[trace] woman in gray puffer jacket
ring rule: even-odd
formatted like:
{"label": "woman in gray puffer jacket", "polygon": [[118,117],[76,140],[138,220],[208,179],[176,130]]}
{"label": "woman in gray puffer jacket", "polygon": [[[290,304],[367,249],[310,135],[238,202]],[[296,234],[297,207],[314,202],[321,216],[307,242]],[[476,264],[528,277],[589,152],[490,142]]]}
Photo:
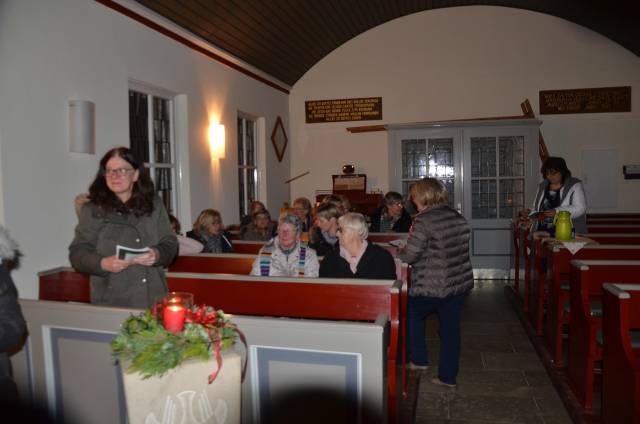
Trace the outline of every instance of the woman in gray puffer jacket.
{"label": "woman in gray puffer jacket", "polygon": [[426,369],[429,364],[425,336],[425,318],[433,312],[438,313],[440,325],[439,331],[441,342],[438,376],[432,383],[451,387],[455,387],[460,355],[460,312],[465,296],[473,286],[473,273],[469,255],[470,229],[464,217],[448,205],[448,195],[446,189],[437,179],[425,178],[411,186],[411,198],[418,207],[419,212],[415,217],[406,246],[399,252],[398,257],[403,261],[412,265],[412,284],[409,291],[408,318],[408,335],[410,362],[410,367],[416,369]]}

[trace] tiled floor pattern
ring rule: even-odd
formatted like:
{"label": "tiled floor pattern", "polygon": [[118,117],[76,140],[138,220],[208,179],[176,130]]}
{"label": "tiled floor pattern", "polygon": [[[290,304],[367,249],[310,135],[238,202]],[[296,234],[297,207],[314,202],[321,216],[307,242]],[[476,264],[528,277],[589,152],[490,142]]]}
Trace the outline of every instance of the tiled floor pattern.
{"label": "tiled floor pattern", "polygon": [[479,280],[467,300],[462,312],[462,350],[457,389],[451,389],[433,385],[430,381],[436,375],[439,344],[437,333],[437,319],[435,315],[428,318],[427,327],[427,341],[431,360],[435,367],[411,376],[418,380],[415,423],[439,424],[444,423],[458,424],[485,423],[513,423],[570,424],[571,420],[523,328],[504,293],[505,282],[494,280]]}

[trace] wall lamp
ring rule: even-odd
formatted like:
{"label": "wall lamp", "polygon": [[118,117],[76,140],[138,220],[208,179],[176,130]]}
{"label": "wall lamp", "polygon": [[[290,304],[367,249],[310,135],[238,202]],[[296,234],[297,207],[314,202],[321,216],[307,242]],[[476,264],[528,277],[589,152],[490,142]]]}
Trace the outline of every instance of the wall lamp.
{"label": "wall lamp", "polygon": [[95,106],[93,102],[81,100],[70,100],[68,108],[69,120],[69,152],[95,154]]}
{"label": "wall lamp", "polygon": [[211,155],[213,158],[222,159],[225,157],[225,128],[223,124],[211,123],[209,127],[208,135]]}

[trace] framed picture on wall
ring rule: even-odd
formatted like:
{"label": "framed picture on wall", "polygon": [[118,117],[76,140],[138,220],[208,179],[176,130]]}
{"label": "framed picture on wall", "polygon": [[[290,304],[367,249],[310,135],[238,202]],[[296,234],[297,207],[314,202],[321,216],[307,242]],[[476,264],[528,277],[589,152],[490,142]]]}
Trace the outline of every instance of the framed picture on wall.
{"label": "framed picture on wall", "polygon": [[284,156],[284,154],[288,141],[288,139],[280,116],[278,116],[272,132],[271,139],[279,162],[281,162]]}

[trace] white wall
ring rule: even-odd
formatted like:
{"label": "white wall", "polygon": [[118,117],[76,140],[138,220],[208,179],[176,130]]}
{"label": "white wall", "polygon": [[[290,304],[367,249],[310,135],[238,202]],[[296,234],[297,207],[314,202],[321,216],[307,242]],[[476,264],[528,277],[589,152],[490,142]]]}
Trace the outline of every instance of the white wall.
{"label": "white wall", "polygon": [[[585,28],[552,16],[511,8],[473,6],[448,8],[418,13],[389,22],[366,32],[344,44],[315,65],[293,87],[290,97],[291,136],[296,141],[292,149],[292,176],[310,169],[310,175],[292,183],[292,197],[301,195],[312,196],[315,189],[331,189],[331,174],[340,172],[342,163],[355,163],[357,172],[367,173],[369,189],[388,189],[387,136],[385,132],[350,134],[344,129],[349,126],[432,121],[522,114],[519,104],[528,97],[537,115],[539,90],[631,85],[632,89],[632,112],[611,114],[543,115],[542,131],[551,154],[565,157],[571,170],[578,178],[582,173],[581,150],[606,147],[618,149],[619,164],[618,211],[640,211],[640,181],[622,179],[622,164],[640,164],[640,58],[607,38]],[[309,100],[383,96],[383,120],[326,124],[305,124],[304,101]]]}
{"label": "white wall", "polygon": [[[220,210],[226,223],[238,222],[236,120],[238,110],[264,119],[266,128],[267,204],[274,213],[289,196],[289,188],[282,182],[289,177],[289,149],[282,163],[277,162],[269,137],[277,116],[281,115],[288,129],[288,96],[188,48],[92,0],[5,0],[0,3],[0,202],[5,225],[20,244],[23,255],[20,268],[12,274],[23,298],[37,298],[37,271],[68,263],[67,251],[76,221],[72,203],[75,194],[86,190],[95,174],[100,156],[113,146],[128,145],[128,83],[133,79],[179,94],[181,108],[188,111],[188,120],[181,131],[189,141],[183,159],[188,164],[185,184],[191,217],[182,217],[185,229],[201,209],[214,207]],[[68,153],[67,104],[69,99],[81,99],[96,102],[96,155]],[[211,159],[206,135],[210,117],[217,117],[226,126],[226,157],[221,161]]]}

